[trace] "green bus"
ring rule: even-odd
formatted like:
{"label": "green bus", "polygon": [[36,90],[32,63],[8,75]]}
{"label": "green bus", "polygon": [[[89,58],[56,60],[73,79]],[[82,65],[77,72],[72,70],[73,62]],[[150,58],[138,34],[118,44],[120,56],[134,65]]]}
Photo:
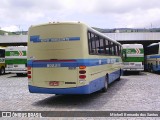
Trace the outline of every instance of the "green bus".
{"label": "green bus", "polygon": [[26,46],[9,46],[11,47],[6,47],[5,56],[6,70],[5,68],[7,74],[8,73],[15,73],[18,75],[16,76],[21,76],[27,74],[27,58],[26,54],[27,48]]}
{"label": "green bus", "polygon": [[141,44],[123,44],[122,46],[123,48],[122,53],[123,57],[123,61],[124,65],[123,71],[135,71],[139,72],[144,70],[144,52],[143,45]]}

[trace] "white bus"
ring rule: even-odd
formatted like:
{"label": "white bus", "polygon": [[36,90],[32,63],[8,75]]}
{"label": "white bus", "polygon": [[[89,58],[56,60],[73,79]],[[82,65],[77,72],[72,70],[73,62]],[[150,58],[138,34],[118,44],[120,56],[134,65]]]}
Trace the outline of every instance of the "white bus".
{"label": "white bus", "polygon": [[126,71],[136,71],[141,72],[139,71],[144,71],[144,49],[142,44],[124,44],[122,45],[123,49],[122,51],[123,55],[123,60],[124,66],[123,70]]}
{"label": "white bus", "polygon": [[158,43],[154,43],[148,46],[147,45],[147,50],[146,63],[147,63],[146,66],[147,70],[151,72],[155,71],[156,72],[160,72],[160,42]]}
{"label": "white bus", "polygon": [[6,69],[6,73],[16,73],[18,77],[19,76],[26,75],[27,73],[27,57],[26,53],[27,51],[27,47],[25,46],[8,46],[10,47],[6,47],[5,56]]}
{"label": "white bus", "polygon": [[121,55],[121,44],[107,37],[103,34],[93,29],[82,23],[78,22],[62,22],[60,23],[51,23],[33,26],[29,27],[28,48],[28,52],[27,56],[28,64],[27,62],[28,68],[28,75],[29,91],[32,93],[38,93],[61,94],[89,94],[100,90],[105,91],[107,90],[109,84],[115,80],[120,79],[121,73],[122,62]]}

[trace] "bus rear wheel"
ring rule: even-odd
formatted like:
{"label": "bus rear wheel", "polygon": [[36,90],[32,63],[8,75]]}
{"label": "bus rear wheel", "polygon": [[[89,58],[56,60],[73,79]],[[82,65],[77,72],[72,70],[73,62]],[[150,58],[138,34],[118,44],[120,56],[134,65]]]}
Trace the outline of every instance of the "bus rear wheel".
{"label": "bus rear wheel", "polygon": [[109,78],[107,74],[106,77],[104,84],[104,88],[102,88],[102,92],[106,92],[108,88],[108,82]]}
{"label": "bus rear wheel", "polygon": [[5,74],[5,68],[3,67],[1,67],[0,72],[1,75]]}

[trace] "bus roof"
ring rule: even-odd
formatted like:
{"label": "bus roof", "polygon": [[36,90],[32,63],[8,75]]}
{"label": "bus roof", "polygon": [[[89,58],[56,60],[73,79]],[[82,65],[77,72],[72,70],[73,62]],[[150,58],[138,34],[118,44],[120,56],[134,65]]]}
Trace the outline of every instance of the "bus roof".
{"label": "bus roof", "polygon": [[111,41],[117,44],[122,45],[120,43],[115,40],[114,40],[102,33],[90,27],[84,23],[80,22],[50,22],[48,23],[36,25],[31,25],[31,27],[29,28],[36,27],[45,26],[50,24],[51,25],[55,25],[64,24],[68,24],[72,25],[76,24],[74,25],[80,24],[86,26],[88,30],[92,31],[90,32],[94,32],[94,33],[103,37],[110,40]]}
{"label": "bus roof", "polygon": [[153,47],[151,46],[159,45],[160,43],[160,42],[156,43],[153,43],[146,47]]}
{"label": "bus roof", "polygon": [[6,49],[6,47],[4,47],[0,46],[0,49]]}
{"label": "bus roof", "polygon": [[122,47],[125,48],[143,48],[143,45],[141,44],[123,44]]}

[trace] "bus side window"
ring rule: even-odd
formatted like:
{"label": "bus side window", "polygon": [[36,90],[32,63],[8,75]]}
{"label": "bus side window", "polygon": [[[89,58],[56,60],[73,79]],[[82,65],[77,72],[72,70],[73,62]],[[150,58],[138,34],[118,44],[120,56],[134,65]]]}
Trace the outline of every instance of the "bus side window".
{"label": "bus side window", "polygon": [[89,32],[88,31],[88,36],[89,50],[89,54],[96,54],[96,46],[95,35],[93,33]]}
{"label": "bus side window", "polygon": [[92,53],[93,53],[92,48],[92,47],[91,34],[92,33],[88,32],[88,44],[89,50],[89,54]]}
{"label": "bus side window", "polygon": [[98,54],[104,54],[105,52],[104,43],[104,39],[102,38],[100,38],[100,48],[99,46],[100,51],[99,49],[100,53]]}
{"label": "bus side window", "polygon": [[109,55],[110,53],[110,49],[109,42],[106,38],[104,43],[105,45],[104,46],[105,50],[105,54]]}
{"label": "bus side window", "polygon": [[110,55],[115,55],[115,45],[112,41],[110,45],[111,48]]}
{"label": "bus side window", "polygon": [[99,36],[95,35],[94,39],[95,37],[95,42],[96,44],[95,43],[96,47],[96,54],[99,54],[100,45]]}
{"label": "bus side window", "polygon": [[5,57],[5,50],[1,49],[0,50],[0,57]]}
{"label": "bus side window", "polygon": [[117,44],[116,43],[115,50],[115,55],[119,56],[119,48]]}

